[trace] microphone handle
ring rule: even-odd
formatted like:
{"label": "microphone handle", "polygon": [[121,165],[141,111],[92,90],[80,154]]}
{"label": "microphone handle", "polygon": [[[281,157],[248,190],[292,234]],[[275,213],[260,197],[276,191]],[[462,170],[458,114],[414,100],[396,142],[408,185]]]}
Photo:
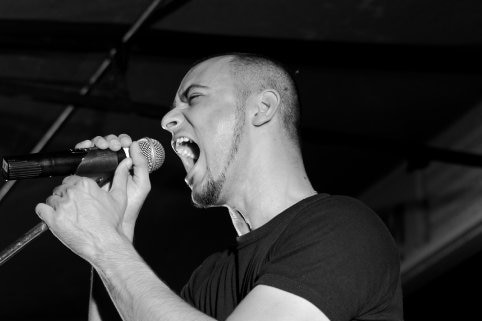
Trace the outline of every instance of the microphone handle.
{"label": "microphone handle", "polygon": [[4,179],[9,180],[15,180],[42,177],[61,176],[65,176],[73,174],[94,178],[101,176],[111,177],[117,166],[126,156],[126,152],[122,149],[116,152],[107,149],[103,150],[94,148],[92,149],[73,149],[60,152],[42,153],[4,157],[2,164],[2,174]]}

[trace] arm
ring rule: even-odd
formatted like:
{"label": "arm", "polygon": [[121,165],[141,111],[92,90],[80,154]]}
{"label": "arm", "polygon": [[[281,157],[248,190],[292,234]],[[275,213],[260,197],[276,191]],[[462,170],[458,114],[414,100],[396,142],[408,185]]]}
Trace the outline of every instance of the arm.
{"label": "arm", "polygon": [[258,285],[252,290],[236,308],[234,312],[228,317],[227,321],[240,321],[245,320],[256,321],[273,320],[280,321],[288,320],[303,321],[310,321],[314,320],[325,321],[329,321],[325,314],[310,302],[301,297],[274,287],[263,285]]}
{"label": "arm", "polygon": [[[142,161],[136,165],[136,148],[134,143],[132,159],[126,159],[117,168],[111,189],[107,191],[99,188],[93,180],[74,176],[67,177],[61,186],[56,188],[45,204],[38,204],[35,212],[45,221],[54,235],[73,251],[86,260],[95,268],[107,289],[112,300],[124,320],[146,321],[151,320],[214,320],[192,307],[170,290],[166,284],[162,282],[140,257],[132,245],[133,228],[140,206],[139,197],[131,202],[129,188],[134,188],[136,171],[143,169]],[[268,286],[258,286],[251,292],[231,315],[229,320],[270,320],[288,318],[292,320],[327,320],[322,313],[311,304],[300,297]],[[95,301],[91,301],[90,306],[89,319],[97,321],[100,317]],[[128,173],[134,164],[134,178]]]}
{"label": "arm", "polygon": [[[129,152],[133,158],[134,172],[133,170],[132,182],[128,182],[128,194],[129,198],[124,221],[123,224],[123,230],[130,240],[133,242],[135,222],[139,212],[150,188],[149,179],[144,169],[143,158],[139,158],[134,150]],[[96,271],[92,267],[91,272],[90,294],[89,298],[88,321],[101,321],[103,318],[109,320],[120,320],[118,312],[110,299],[109,295],[104,287],[100,278]],[[132,141],[131,137],[125,134],[118,135],[120,136],[111,135],[104,137],[98,136],[90,140],[86,140],[79,143],[74,147],[78,149],[96,147],[102,149],[110,149],[114,151],[118,151],[122,148],[128,148],[132,146]],[[107,191],[110,189],[110,183],[102,188]]]}
{"label": "arm", "polygon": [[98,307],[97,302],[94,297],[94,292],[93,294],[94,289],[94,285],[95,279],[96,278],[94,269],[92,267],[91,273],[90,294],[89,300],[88,315],[88,321],[102,321]]}
{"label": "arm", "polygon": [[113,303],[100,277],[92,266],[91,272],[90,295],[89,301],[88,316],[88,320],[91,321],[109,320],[110,321],[120,321],[122,320],[117,309]]}
{"label": "arm", "polygon": [[141,258],[127,239],[120,239],[109,249],[106,248],[106,253],[98,255],[100,259],[95,261],[94,266],[101,278],[120,314],[124,320],[180,320],[214,320],[208,316],[195,309],[185,302],[172,291],[168,287],[165,283],[160,280]]}
{"label": "arm", "polygon": [[[212,318],[195,309],[181,299],[164,284],[144,262],[127,240],[119,240],[112,249],[107,249],[106,253],[99,255],[104,259],[100,259],[94,264],[119,312],[125,320],[164,320],[168,321],[175,320],[179,321],[188,320],[213,320]],[[248,320],[252,321],[273,320],[329,320],[324,314],[310,302],[300,297],[270,286],[259,285],[249,293],[228,319],[232,321]]]}

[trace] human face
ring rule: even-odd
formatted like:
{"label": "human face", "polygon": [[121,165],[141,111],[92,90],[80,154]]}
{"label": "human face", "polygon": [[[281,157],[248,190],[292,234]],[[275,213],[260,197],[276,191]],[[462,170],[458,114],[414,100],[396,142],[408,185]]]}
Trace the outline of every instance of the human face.
{"label": "human face", "polygon": [[192,200],[197,206],[204,207],[222,205],[226,202],[227,195],[223,195],[224,188],[229,180],[229,170],[236,157],[239,147],[244,120],[244,111],[238,104],[235,86],[229,68],[229,60],[226,56],[205,61],[190,70],[181,83],[175,98],[172,110],[163,117],[162,124],[163,128],[171,132],[173,136],[172,144],[173,148],[181,159],[187,173],[185,180],[192,190]]}

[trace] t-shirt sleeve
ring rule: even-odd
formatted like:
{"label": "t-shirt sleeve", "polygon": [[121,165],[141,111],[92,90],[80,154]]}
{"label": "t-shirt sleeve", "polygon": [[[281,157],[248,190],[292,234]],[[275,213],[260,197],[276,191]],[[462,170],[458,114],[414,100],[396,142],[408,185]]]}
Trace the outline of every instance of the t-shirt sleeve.
{"label": "t-shirt sleeve", "polygon": [[202,284],[206,282],[216,262],[223,255],[220,253],[214,253],[207,257],[194,271],[191,275],[188,281],[182,288],[179,294],[182,299],[193,306],[196,306],[196,294],[194,291],[202,288]]}
{"label": "t-shirt sleeve", "polygon": [[333,196],[309,206],[300,212],[282,234],[272,249],[256,283],[275,287],[305,298],[316,306],[332,321],[343,321],[362,316],[367,319],[374,315],[382,317],[386,314],[385,320],[393,320],[388,315],[394,315],[392,309],[398,305],[393,302],[400,299],[400,271],[398,251],[392,238],[381,220],[368,208],[358,201],[347,197]]}

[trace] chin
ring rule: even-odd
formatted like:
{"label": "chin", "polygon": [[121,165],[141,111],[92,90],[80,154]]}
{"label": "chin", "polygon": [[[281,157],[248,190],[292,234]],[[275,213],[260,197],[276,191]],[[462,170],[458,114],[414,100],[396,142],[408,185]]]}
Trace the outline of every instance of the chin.
{"label": "chin", "polygon": [[205,184],[203,184],[200,188],[195,186],[192,187],[191,197],[194,205],[199,208],[206,208],[216,206],[220,206],[219,202],[222,186],[223,185],[216,181],[210,180]]}

